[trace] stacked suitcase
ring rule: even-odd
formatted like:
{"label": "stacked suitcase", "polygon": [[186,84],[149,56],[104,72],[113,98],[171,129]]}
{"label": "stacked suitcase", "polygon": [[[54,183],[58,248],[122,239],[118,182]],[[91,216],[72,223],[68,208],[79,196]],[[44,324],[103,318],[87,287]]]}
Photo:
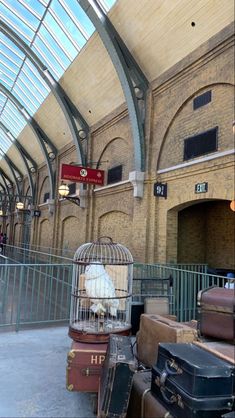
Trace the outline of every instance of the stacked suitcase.
{"label": "stacked suitcase", "polygon": [[152,383],[151,387],[152,391],[162,403],[166,406],[173,416],[181,418],[220,418],[222,414],[232,411],[234,407],[234,380],[235,366],[228,362],[217,357],[211,353],[194,344],[178,344],[164,343],[159,345],[159,350],[157,363],[152,370]]}
{"label": "stacked suitcase", "polygon": [[98,399],[98,417],[103,418],[116,418],[120,417],[124,418],[126,416],[132,384],[134,374],[137,369],[137,365],[135,357],[133,353],[132,346],[131,337],[110,334],[110,336],[105,360],[103,364],[99,390]]}
{"label": "stacked suitcase", "polygon": [[[162,317],[158,318],[148,315],[142,315],[139,332],[137,336],[137,353],[143,363],[153,368],[145,373],[138,372],[134,379],[128,412],[128,418],[156,418],[170,417],[179,418],[208,418],[235,417],[235,369],[234,324],[235,300],[234,290],[213,287],[199,292],[198,299],[199,304],[198,339],[195,335],[191,338],[186,329],[183,333],[181,329],[182,324],[178,327]],[[142,325],[145,324],[145,333],[140,337]],[[151,401],[153,397],[162,410]],[[154,327],[147,324],[155,319]],[[190,339],[183,340],[184,333]],[[151,404],[152,409],[146,407]],[[179,337],[182,332],[182,341]]]}
{"label": "stacked suitcase", "polygon": [[67,357],[66,380],[66,386],[69,391],[98,392],[100,375],[103,362],[105,358],[107,347],[106,343],[102,344],[98,344],[84,343],[72,341],[71,349],[68,353]]}
{"label": "stacked suitcase", "polygon": [[207,289],[203,290],[198,293],[199,317],[199,330],[201,335],[204,336],[234,342],[235,338],[235,294],[234,289],[229,289],[217,287],[212,287]]}

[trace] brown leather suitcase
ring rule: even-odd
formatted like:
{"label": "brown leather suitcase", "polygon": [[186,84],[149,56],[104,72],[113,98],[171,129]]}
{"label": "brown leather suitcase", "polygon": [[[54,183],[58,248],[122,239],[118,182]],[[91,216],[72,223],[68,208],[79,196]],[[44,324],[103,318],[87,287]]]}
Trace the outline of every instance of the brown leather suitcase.
{"label": "brown leather suitcase", "polygon": [[170,418],[172,417],[169,412],[164,406],[160,404],[156,397],[155,398],[151,392],[151,370],[146,370],[137,372],[134,376],[127,414],[127,418]]}
{"label": "brown leather suitcase", "polygon": [[202,348],[207,351],[210,352],[216,356],[231,363],[235,365],[235,348],[234,344],[231,344],[227,342],[221,341],[202,341],[204,342],[195,341],[194,343]]}
{"label": "brown leather suitcase", "polygon": [[197,339],[197,330],[184,324],[177,322],[171,320],[165,317],[158,315],[154,315],[142,314],[140,322],[140,329],[136,336],[137,350],[137,354],[138,360],[147,366],[151,367],[155,365],[157,360],[158,348],[159,342],[171,342],[175,343],[180,342],[192,342]]}
{"label": "brown leather suitcase", "polygon": [[107,344],[93,344],[87,343],[73,342],[71,348],[71,349],[68,353],[67,357],[66,382],[66,386],[69,391],[94,392],[98,393],[99,385],[99,381],[101,373],[102,365],[105,358],[107,348]]}
{"label": "brown leather suitcase", "polygon": [[169,298],[167,297],[146,297],[144,301],[144,312],[147,314],[169,315]]}
{"label": "brown leather suitcase", "polygon": [[198,323],[199,331],[200,335],[211,337],[218,339],[225,340],[229,340],[233,341],[235,338],[235,293],[233,289],[229,289],[218,287],[211,287],[206,289],[202,290],[198,293],[199,319]]}

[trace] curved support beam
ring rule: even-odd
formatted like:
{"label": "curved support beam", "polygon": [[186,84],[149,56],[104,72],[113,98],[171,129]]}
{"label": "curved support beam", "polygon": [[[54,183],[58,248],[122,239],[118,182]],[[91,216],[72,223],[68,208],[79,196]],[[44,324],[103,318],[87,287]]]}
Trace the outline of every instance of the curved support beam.
{"label": "curved support beam", "polygon": [[[79,164],[85,165],[86,161],[86,156],[82,146],[82,140],[88,139],[89,133],[89,127],[87,123],[76,107],[74,106],[61,86],[54,78],[45,65],[41,61],[37,56],[25,42],[10,28],[2,21],[0,19],[0,31],[12,41],[27,57],[37,69],[39,73],[51,90],[63,112],[68,123],[72,138],[76,148],[78,160]],[[75,122],[74,118],[76,118],[81,128],[82,129],[78,130]]]}
{"label": "curved support beam", "polygon": [[[2,169],[1,167],[0,170],[0,174],[2,178],[6,191],[7,194],[10,195],[9,187],[8,185],[9,184],[12,189],[13,187],[13,183],[10,179]],[[8,183],[7,185],[7,180],[8,182]]]}
{"label": "curved support beam", "polygon": [[[19,175],[21,178],[21,182],[23,179],[23,175],[17,168],[13,162],[7,155],[3,153],[3,157],[8,165],[14,179],[16,186],[17,192],[20,196],[21,190],[20,191],[19,178],[18,180]],[[16,176],[18,175],[18,177]],[[17,175],[16,174],[17,172]]]}
{"label": "curved support beam", "polygon": [[[18,110],[27,122],[31,128],[37,138],[46,162],[48,170],[50,185],[50,195],[53,200],[55,196],[55,176],[53,172],[52,166],[52,162],[50,158],[50,154],[53,153],[53,160],[57,154],[57,150],[53,143],[49,139],[42,129],[39,126],[35,120],[30,116],[26,110],[22,105],[15,97],[12,93],[1,84],[0,85],[0,91],[3,91],[10,101],[12,101]],[[47,147],[48,145],[50,148],[50,152],[48,152]]]}
{"label": "curved support beam", "polygon": [[[95,0],[78,0],[80,5],[96,28],[117,72],[125,96],[132,128],[134,146],[135,164],[135,168],[136,172],[143,171],[145,170],[145,148],[144,125],[143,103],[145,107],[145,99],[148,86],[148,82],[146,78],[118,34],[112,24],[99,5]],[[142,106],[138,99],[142,101]]]}
{"label": "curved support beam", "polygon": [[[2,188],[4,194],[5,192],[6,194],[6,190],[3,184],[0,182],[0,187]],[[2,191],[0,191],[0,193],[1,195]]]}
{"label": "curved support beam", "polygon": [[[35,186],[33,181],[32,172],[32,168],[35,173],[37,169],[37,165],[36,163],[21,144],[20,143],[7,128],[0,120],[0,129],[2,129],[5,134],[9,139],[12,144],[16,147],[24,163],[27,173],[30,187],[32,196],[32,203],[35,204]],[[30,167],[29,163],[30,161],[31,165]]]}

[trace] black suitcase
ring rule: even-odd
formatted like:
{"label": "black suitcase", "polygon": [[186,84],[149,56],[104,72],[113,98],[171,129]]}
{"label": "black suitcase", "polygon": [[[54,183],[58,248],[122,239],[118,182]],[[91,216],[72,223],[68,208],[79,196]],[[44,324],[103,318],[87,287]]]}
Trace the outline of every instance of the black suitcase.
{"label": "black suitcase", "polygon": [[131,336],[123,336],[110,334],[110,337],[105,360],[102,368],[99,392],[98,397],[98,417],[112,418],[125,417],[127,412],[133,377],[134,374],[137,369],[137,363],[132,349]]}
{"label": "black suitcase", "polygon": [[160,343],[159,347],[157,364],[152,368],[152,382],[151,387],[152,391],[176,418],[220,418],[223,413],[229,412],[234,409],[234,376],[235,370],[233,365],[221,359],[193,344],[181,343]]}

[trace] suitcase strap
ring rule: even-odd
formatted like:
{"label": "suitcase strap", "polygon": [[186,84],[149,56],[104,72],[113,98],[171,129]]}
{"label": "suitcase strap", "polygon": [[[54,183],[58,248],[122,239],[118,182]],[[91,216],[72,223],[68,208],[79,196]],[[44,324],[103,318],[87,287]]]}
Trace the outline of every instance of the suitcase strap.
{"label": "suitcase strap", "polygon": [[93,375],[100,375],[101,371],[102,370],[95,368],[91,368],[88,367],[81,369],[81,374],[84,376],[88,376],[86,377]]}

